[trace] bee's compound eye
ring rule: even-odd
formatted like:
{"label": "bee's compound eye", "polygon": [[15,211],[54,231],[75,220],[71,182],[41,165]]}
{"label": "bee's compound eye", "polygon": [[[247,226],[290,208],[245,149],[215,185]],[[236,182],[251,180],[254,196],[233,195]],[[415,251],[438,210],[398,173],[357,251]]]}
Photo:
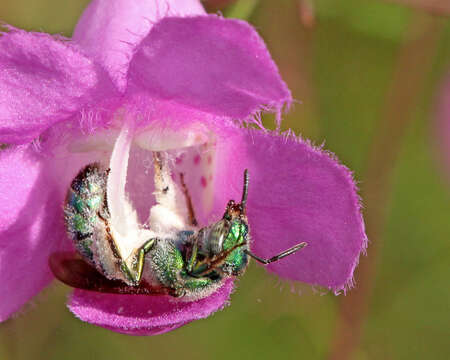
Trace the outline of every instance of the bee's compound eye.
{"label": "bee's compound eye", "polygon": [[225,220],[221,220],[215,224],[212,228],[208,238],[208,248],[212,254],[220,254],[223,250],[223,242],[229,231],[230,225],[229,227],[229,222]]}

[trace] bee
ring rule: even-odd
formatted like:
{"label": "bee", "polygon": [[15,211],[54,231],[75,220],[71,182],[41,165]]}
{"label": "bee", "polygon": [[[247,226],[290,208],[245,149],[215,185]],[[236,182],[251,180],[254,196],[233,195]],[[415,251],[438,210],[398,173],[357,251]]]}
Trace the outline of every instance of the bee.
{"label": "bee", "polygon": [[[180,186],[176,185],[171,176],[167,160],[167,155],[160,152],[153,152],[153,158],[155,173],[155,195],[157,203],[151,210],[150,229],[140,227],[133,233],[138,239],[139,245],[130,249],[123,246],[109,209],[106,189],[110,171],[98,163],[92,163],[83,168],[73,180],[68,190],[64,208],[66,230],[78,253],[53,253],[49,260],[50,267],[56,277],[64,283],[75,288],[108,293],[129,294],[166,295],[188,299],[197,299],[208,296],[222,285],[227,278],[241,276],[246,271],[250,257],[265,265],[277,261],[298,251],[307,245],[304,241],[268,259],[262,258],[251,252],[249,228],[246,210],[249,182],[249,172],[245,169],[242,197],[240,203],[230,200],[221,219],[205,227],[198,227],[192,202],[184,180],[184,175],[180,174]],[[181,194],[184,196],[187,216],[181,226],[170,226],[170,219],[180,217],[174,209],[174,199]]]}

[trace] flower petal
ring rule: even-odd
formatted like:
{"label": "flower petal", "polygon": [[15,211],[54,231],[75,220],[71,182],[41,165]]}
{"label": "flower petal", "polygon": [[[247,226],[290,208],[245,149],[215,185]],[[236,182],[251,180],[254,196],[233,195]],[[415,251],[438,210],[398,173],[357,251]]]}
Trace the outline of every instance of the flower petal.
{"label": "flower petal", "polygon": [[80,290],[75,290],[69,302],[68,307],[76,316],[82,320],[117,332],[134,335],[157,335],[173,330],[194,320],[204,318],[221,309],[226,305],[233,287],[233,281],[228,281],[217,291],[208,297],[197,301],[187,302],[166,296],[120,295],[106,294]]}
{"label": "flower petal", "polygon": [[173,101],[200,110],[219,115],[243,119],[265,107],[280,113],[283,105],[291,103],[291,96],[262,40],[253,28],[245,22],[221,18],[215,15],[181,18],[165,18],[156,24],[140,44],[130,64],[129,75],[132,82],[137,86],[144,89],[152,96]]}
{"label": "flower petal", "polygon": [[10,148],[0,151],[0,287],[0,322],[6,319],[49,283],[53,277],[48,266],[48,258],[52,252],[73,250],[72,245],[66,234],[63,209],[64,198],[72,180],[83,166],[91,162],[99,161],[104,155],[103,151],[84,153],[73,153],[64,149],[64,147],[53,148],[49,137],[43,136],[48,140],[42,142],[38,151],[31,145]]}
{"label": "flower petal", "polygon": [[39,136],[42,131],[56,122],[66,119],[89,103],[95,103],[106,94],[111,94],[113,86],[106,73],[71,46],[68,42],[64,42],[45,34],[28,32],[11,29],[10,33],[4,33],[0,38],[0,142],[21,144],[26,143]]}
{"label": "flower petal", "polygon": [[89,4],[77,25],[72,38],[83,46],[85,50],[105,66],[119,88],[124,89],[126,82],[126,74],[131,56],[135,47],[149,31],[153,24],[165,16],[172,15],[180,16],[198,14],[203,14],[204,10],[199,0],[157,0],[153,1],[133,0],[94,0]]}
{"label": "flower petal", "polygon": [[310,145],[292,135],[281,136],[254,130],[247,130],[245,134],[238,135],[233,138],[228,134],[218,142],[216,164],[216,189],[229,189],[216,192],[216,212],[222,211],[229,198],[239,200],[241,195],[243,172],[244,168],[249,168],[250,180],[248,200],[248,216],[252,240],[252,250],[257,256],[269,258],[303,241],[307,242],[308,246],[297,253],[267,266],[268,270],[286,279],[295,280],[322,286],[338,291],[352,285],[353,272],[357,264],[361,252],[365,250],[367,243],[356,187],[349,170],[338,163],[332,155]]}
{"label": "flower petal", "polygon": [[43,164],[33,152],[26,148],[15,149],[8,149],[0,152],[0,219],[0,282],[2,290],[0,304],[0,322],[6,319],[32,297],[38,293],[53,278],[47,266],[47,257],[55,248],[57,238],[65,235],[62,225],[61,204],[52,202],[52,189],[42,175]]}

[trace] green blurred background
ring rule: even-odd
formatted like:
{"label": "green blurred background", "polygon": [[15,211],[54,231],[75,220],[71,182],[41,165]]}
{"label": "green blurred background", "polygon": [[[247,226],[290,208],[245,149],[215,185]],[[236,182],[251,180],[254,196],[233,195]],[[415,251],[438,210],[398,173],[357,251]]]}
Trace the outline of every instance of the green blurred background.
{"label": "green blurred background", "polygon": [[[170,333],[153,337],[134,337],[117,334],[77,320],[64,306],[69,288],[55,283],[35,299],[18,315],[0,325],[0,359],[187,359],[230,359],[446,359],[450,358],[450,296],[449,289],[450,261],[450,183],[444,179],[435,138],[436,127],[435,114],[436,99],[445,73],[450,70],[450,1],[404,0],[392,1],[372,0],[243,0],[239,1],[213,0],[204,2],[209,12],[221,11],[225,16],[245,18],[256,27],[265,40],[295,98],[300,100],[285,118],[283,127],[292,129],[335,153],[354,172],[360,187],[370,245],[356,273],[356,287],[345,296],[336,296],[301,284],[283,283],[253,263],[233,295],[231,306],[205,320],[197,321]],[[0,0],[0,20],[20,28],[69,35],[88,0]]]}

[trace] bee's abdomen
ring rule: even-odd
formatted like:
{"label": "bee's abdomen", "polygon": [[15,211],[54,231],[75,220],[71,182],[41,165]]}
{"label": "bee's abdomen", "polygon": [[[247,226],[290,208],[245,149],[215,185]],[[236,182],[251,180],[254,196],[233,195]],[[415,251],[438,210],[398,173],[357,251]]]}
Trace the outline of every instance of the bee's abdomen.
{"label": "bee's abdomen", "polygon": [[94,234],[97,225],[101,217],[109,217],[106,204],[106,186],[107,174],[106,170],[102,170],[99,165],[94,163],[87,166],[82,170],[79,173],[72,182],[67,194],[65,207],[64,207],[66,227],[69,235],[78,251],[89,261],[93,262],[93,248]]}

